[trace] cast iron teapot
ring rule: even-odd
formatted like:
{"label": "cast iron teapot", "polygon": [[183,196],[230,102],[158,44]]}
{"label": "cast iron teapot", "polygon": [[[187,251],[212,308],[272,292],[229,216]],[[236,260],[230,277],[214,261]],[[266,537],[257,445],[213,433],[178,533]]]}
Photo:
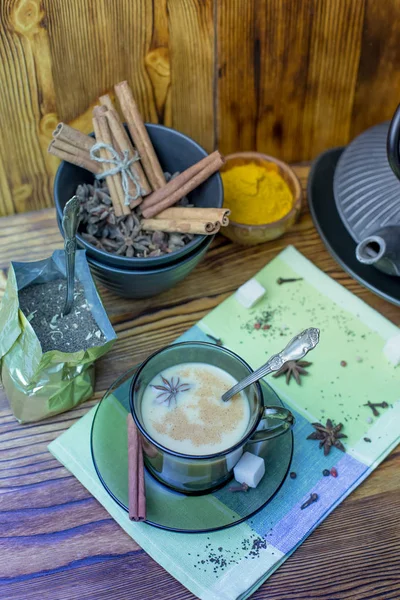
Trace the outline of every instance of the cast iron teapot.
{"label": "cast iron teapot", "polygon": [[395,112],[391,122],[382,123],[367,130],[351,142],[340,157],[334,176],[334,195],[339,214],[350,234],[357,243],[356,256],[361,263],[372,265],[387,274],[400,276],[400,104]]}

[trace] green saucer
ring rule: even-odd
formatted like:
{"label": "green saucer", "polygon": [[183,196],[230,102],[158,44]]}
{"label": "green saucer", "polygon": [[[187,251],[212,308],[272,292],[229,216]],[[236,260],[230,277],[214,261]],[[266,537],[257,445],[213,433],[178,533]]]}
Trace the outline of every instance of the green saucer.
{"label": "green saucer", "polygon": [[[285,480],[291,464],[293,445],[293,434],[289,432],[269,441],[250,445],[248,450],[264,458],[266,474],[257,487],[246,492],[232,492],[228,489],[236,482],[231,481],[214,493],[198,496],[188,496],[171,490],[156,480],[146,471],[145,475],[147,523],[158,528],[187,533],[197,533],[214,531],[235,525],[251,517],[266,505],[275,495]],[[129,389],[131,380],[137,367],[134,367],[118,378],[106,393],[98,406],[93,422],[91,433],[91,450],[94,466],[101,482],[108,493],[122,508],[128,511],[128,470],[126,417],[129,410]],[[266,383],[261,382],[265,405],[283,405],[273,390]]]}

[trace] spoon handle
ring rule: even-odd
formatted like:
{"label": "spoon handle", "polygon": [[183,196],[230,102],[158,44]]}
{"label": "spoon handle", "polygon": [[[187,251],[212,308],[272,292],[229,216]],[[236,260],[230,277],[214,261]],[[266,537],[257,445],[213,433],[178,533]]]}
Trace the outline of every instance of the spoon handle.
{"label": "spoon handle", "polygon": [[66,266],[67,288],[66,300],[63,311],[64,315],[68,314],[72,308],[74,296],[75,263],[76,247],[76,236],[79,220],[79,208],[80,204],[77,196],[73,196],[66,204],[63,211],[62,226],[64,233],[64,246]]}
{"label": "spoon handle", "polygon": [[239,382],[229,390],[222,395],[222,400],[225,402],[250,385],[274,371],[278,370],[287,362],[293,360],[298,360],[302,358],[319,343],[319,329],[315,328],[308,328],[293,338],[281,352],[270,357],[266,363],[254,372]]}

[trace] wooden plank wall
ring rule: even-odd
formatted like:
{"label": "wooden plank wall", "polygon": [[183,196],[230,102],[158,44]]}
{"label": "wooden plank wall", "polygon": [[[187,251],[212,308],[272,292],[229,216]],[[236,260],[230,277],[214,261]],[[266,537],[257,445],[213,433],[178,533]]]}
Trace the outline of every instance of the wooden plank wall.
{"label": "wooden plank wall", "polygon": [[52,206],[52,181],[58,161],[46,153],[52,130],[60,119],[88,132],[91,128],[91,109],[98,95],[111,89],[115,81],[129,79],[145,119],[174,127],[193,137],[209,151],[217,146],[225,153],[240,150],[257,149],[289,161],[309,160],[327,148],[345,143],[367,127],[390,117],[400,99],[400,0],[28,0],[0,0],[0,216]]}

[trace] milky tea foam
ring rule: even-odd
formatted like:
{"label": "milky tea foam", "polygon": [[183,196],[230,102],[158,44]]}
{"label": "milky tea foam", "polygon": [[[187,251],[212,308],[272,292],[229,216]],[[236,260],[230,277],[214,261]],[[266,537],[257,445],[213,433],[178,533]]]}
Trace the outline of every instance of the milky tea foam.
{"label": "milky tea foam", "polygon": [[250,406],[245,392],[241,392],[227,402],[222,401],[220,397],[238,381],[225,371],[215,366],[203,363],[182,363],[166,369],[153,378],[145,390],[142,398],[141,409],[144,428],[153,439],[164,447],[183,454],[194,455],[202,455],[213,454],[228,449],[240,441],[245,434],[250,418]]}

